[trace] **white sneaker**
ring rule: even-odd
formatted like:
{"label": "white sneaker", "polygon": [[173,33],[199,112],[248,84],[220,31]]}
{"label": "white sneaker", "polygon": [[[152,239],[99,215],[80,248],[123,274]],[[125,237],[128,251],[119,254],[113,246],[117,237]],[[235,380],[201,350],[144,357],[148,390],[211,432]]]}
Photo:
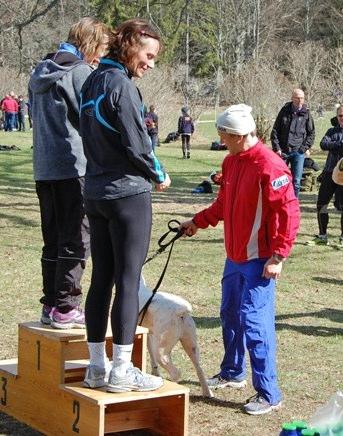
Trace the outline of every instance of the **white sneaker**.
{"label": "white sneaker", "polygon": [[107,383],[112,366],[110,362],[107,362],[106,367],[106,369],[103,368],[95,365],[90,365],[87,367],[83,384],[86,387],[94,389],[95,388],[99,388],[105,386]]}
{"label": "white sneaker", "polygon": [[257,393],[257,394],[250,398],[247,403],[243,407],[246,413],[250,414],[251,415],[260,415],[264,414],[269,413],[274,410],[278,410],[280,409],[282,405],[281,401],[280,401],[276,404],[273,405],[268,402],[261,394]]}
{"label": "white sneaker", "polygon": [[119,377],[115,375],[114,369],[113,368],[110,374],[107,386],[107,392],[116,392],[114,393],[133,391],[138,391],[142,392],[155,390],[161,387],[164,383],[162,378],[155,376],[147,374],[141,372],[138,368],[132,366],[128,368],[128,369],[124,377]]}

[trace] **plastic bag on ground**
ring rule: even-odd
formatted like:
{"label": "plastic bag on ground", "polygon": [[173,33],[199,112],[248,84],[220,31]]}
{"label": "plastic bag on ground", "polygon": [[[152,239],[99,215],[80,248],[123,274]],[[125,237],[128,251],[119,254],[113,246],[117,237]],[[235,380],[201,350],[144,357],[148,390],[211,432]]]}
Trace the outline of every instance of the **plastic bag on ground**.
{"label": "plastic bag on ground", "polygon": [[321,436],[343,436],[343,391],[339,391],[330,397],[329,401],[323,406],[318,409],[317,410],[309,421],[310,427],[313,427],[319,430]]}

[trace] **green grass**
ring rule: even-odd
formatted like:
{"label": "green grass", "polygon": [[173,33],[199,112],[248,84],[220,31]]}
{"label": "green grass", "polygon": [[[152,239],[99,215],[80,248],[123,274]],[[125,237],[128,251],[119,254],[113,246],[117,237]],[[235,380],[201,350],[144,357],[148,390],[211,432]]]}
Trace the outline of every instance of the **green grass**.
{"label": "green grass", "polygon": [[[342,300],[341,293],[343,281],[342,252],[332,247],[311,247],[304,245],[317,230],[315,207],[316,194],[304,192],[301,196],[302,220],[300,232],[292,254],[286,263],[282,277],[277,286],[277,322],[279,379],[284,398],[284,407],[280,412],[257,418],[241,414],[241,407],[247,397],[253,394],[249,376],[249,387],[243,391],[221,390],[213,400],[204,400],[193,367],[179,346],[174,352],[173,359],[182,372],[182,383],[191,388],[189,424],[189,435],[277,435],[283,422],[295,419],[309,419],[316,409],[342,386]],[[2,266],[0,271],[1,299],[0,321],[1,359],[16,357],[17,324],[24,321],[37,320],[40,312],[39,300],[41,287],[40,264],[41,242],[39,209],[32,177],[31,135],[17,133],[7,134],[0,132],[0,144],[17,144],[21,151],[0,152],[0,220],[1,238],[0,251]],[[161,289],[183,296],[193,304],[193,315],[197,325],[202,365],[206,375],[214,375],[218,370],[222,355],[221,331],[218,310],[220,302],[220,281],[225,258],[222,225],[199,232],[196,237],[178,240]],[[166,193],[153,193],[154,219],[150,252],[156,251],[158,237],[167,230],[167,221],[173,218],[184,220],[211,202],[216,194],[191,195],[191,190],[214,169],[219,168],[225,153],[210,151],[194,139],[191,160],[182,160],[180,143],[164,145],[157,149],[157,154],[168,170],[172,179],[172,186]],[[0,434],[22,436],[37,433],[0,413]],[[145,267],[144,272],[147,283],[153,288],[160,275],[167,256],[161,255]],[[330,208],[329,236],[334,240],[339,236],[339,215]],[[317,144],[329,124],[327,120],[317,122]],[[88,289],[91,266],[89,261],[84,280],[84,290]],[[208,141],[212,140],[212,130],[204,126],[202,134]],[[314,155],[322,163],[326,156],[319,151],[317,146]]]}

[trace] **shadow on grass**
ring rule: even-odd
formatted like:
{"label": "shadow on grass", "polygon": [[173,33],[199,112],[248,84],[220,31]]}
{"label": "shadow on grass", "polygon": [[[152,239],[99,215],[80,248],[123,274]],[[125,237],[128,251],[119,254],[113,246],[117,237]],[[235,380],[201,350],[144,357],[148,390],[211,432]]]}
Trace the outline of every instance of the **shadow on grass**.
{"label": "shadow on grass", "polygon": [[[309,249],[313,249],[315,247],[321,247],[326,249],[324,250],[329,250],[340,251],[342,250],[341,246],[337,244],[331,243],[327,245],[323,245],[317,244],[319,245],[313,244],[309,244],[308,242],[310,241],[303,242],[299,241],[295,241],[294,245],[297,245],[309,247]],[[313,239],[315,235],[312,235],[312,237]]]}
{"label": "shadow on grass", "polygon": [[281,323],[278,321],[283,320],[308,317],[329,319],[330,321],[339,323],[343,323],[343,311],[329,308],[326,308],[316,312],[303,312],[276,316],[276,330],[292,330],[305,335],[314,336],[326,337],[339,335],[343,335],[343,329],[336,327],[321,326],[292,324]]}
{"label": "shadow on grass", "polygon": [[293,325],[280,323],[276,323],[276,331],[287,330],[292,330],[302,334],[310,336],[327,337],[332,336],[343,335],[343,329],[339,328],[323,326],[313,326]]}
{"label": "shadow on grass", "polygon": [[282,320],[303,317],[325,318],[335,322],[343,323],[343,311],[337,309],[325,308],[320,311],[314,312],[297,313],[284,315],[277,315],[276,318],[278,320]]}
{"label": "shadow on grass", "polygon": [[[312,279],[321,283],[328,284],[328,283],[331,284],[342,286],[343,284],[343,280],[339,279],[330,278],[324,277],[312,277]],[[343,315],[343,313],[341,310],[341,314]],[[335,309],[330,309],[333,310]]]}
{"label": "shadow on grass", "polygon": [[9,221],[13,224],[19,226],[38,227],[40,226],[39,222],[33,220],[27,219],[21,216],[17,215],[10,214],[0,213],[0,219],[5,219]]}
{"label": "shadow on grass", "polygon": [[193,318],[196,324],[197,328],[204,329],[209,329],[221,327],[221,322],[219,317],[194,317],[193,315]]}
{"label": "shadow on grass", "polygon": [[[201,403],[212,406],[219,407],[228,408],[236,410],[242,410],[242,408],[245,403],[239,403],[231,401],[225,400],[220,399],[215,397],[211,398],[204,397],[201,395],[190,395],[189,399],[191,404]],[[182,381],[181,384],[183,383]]]}
{"label": "shadow on grass", "polygon": [[[305,318],[305,317],[322,318],[328,319],[333,322],[343,323],[343,311],[335,309],[327,308],[317,312],[303,312],[276,316],[276,330],[292,330],[306,335],[327,337],[328,336],[343,335],[343,329],[338,327],[318,326],[312,326],[296,324],[289,324],[280,322],[288,319]],[[198,329],[206,329],[221,328],[221,322],[219,317],[193,317]]]}

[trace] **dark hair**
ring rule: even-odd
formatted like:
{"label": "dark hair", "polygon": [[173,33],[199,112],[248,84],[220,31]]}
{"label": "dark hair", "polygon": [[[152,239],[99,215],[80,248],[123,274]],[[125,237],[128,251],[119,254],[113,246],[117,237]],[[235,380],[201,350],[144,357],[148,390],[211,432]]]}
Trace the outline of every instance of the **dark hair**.
{"label": "dark hair", "polygon": [[145,38],[152,38],[157,40],[160,44],[160,50],[161,48],[161,40],[159,35],[149,22],[143,19],[131,19],[124,22],[115,29],[110,37],[109,46],[109,51],[108,56],[119,61],[125,65],[128,65],[143,44]]}

